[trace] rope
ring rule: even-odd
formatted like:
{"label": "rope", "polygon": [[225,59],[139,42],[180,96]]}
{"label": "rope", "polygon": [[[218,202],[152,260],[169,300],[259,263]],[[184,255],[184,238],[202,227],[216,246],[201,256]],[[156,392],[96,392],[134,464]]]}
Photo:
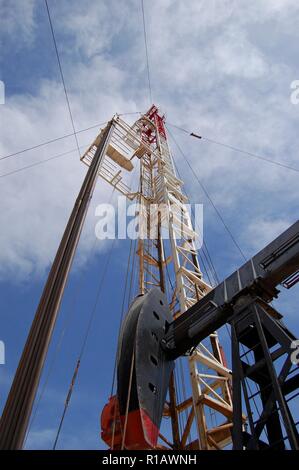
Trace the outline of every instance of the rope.
{"label": "rope", "polygon": [[116,427],[117,408],[116,403],[115,406],[113,420],[113,426],[112,437],[111,450],[114,450],[115,431]]}
{"label": "rope", "polygon": [[[209,265],[210,273],[213,276],[214,280],[214,285],[220,284],[219,283],[219,279],[217,275],[216,270],[210,255],[208,247],[205,241],[203,239],[202,252],[206,259],[207,265]],[[210,283],[213,284],[211,281],[208,271],[206,267],[206,264],[200,254],[201,253],[198,253],[200,260],[203,265]],[[198,230],[198,234],[200,231],[195,219],[195,214],[193,209],[191,206],[191,215],[193,218],[194,227]],[[175,162],[174,158],[172,158],[173,163],[176,171],[180,179],[182,180],[179,170]],[[184,192],[190,202],[191,203],[192,203],[191,199],[185,188],[184,188],[183,192]]]}
{"label": "rope", "polygon": [[[62,140],[66,138],[71,137],[75,134],[71,133],[70,133],[41,143],[24,149],[4,156],[0,157],[0,161],[3,160],[16,156],[29,151],[34,150],[43,146]],[[76,134],[82,133],[92,129],[100,127],[106,124],[107,124],[107,120],[106,122],[99,123],[86,128],[78,131],[76,131]]]}
{"label": "rope", "polygon": [[[209,265],[210,270],[212,275],[213,275],[215,283],[215,285],[219,284],[219,278],[217,274],[215,266],[213,262],[207,245],[205,241],[203,239],[203,244],[202,249],[203,253],[205,256]],[[194,211],[192,207],[191,206],[191,211],[193,216],[193,220],[195,227],[198,231],[200,233],[199,227],[196,223]],[[182,180],[182,178],[178,168],[175,162],[174,158],[172,158],[175,169],[180,179]],[[190,202],[191,204],[192,202],[189,194],[187,193],[186,188],[184,188],[184,192]]]}
{"label": "rope", "polygon": [[[212,262],[208,249],[207,248],[207,252],[210,259],[210,261],[212,265],[215,277],[216,283],[219,284],[219,278],[216,270],[215,267]],[[193,170],[179,146],[171,133],[167,127],[167,129],[179,149],[181,154],[182,154],[187,162],[193,173],[195,172]],[[231,334],[229,328],[227,324],[225,324],[226,331],[230,339],[231,339]],[[253,396],[253,400],[255,408],[258,414],[258,408],[254,397]],[[182,130],[188,133],[186,130],[177,126],[172,125],[172,126]],[[244,345],[242,345],[241,343],[241,347],[244,354],[245,351]],[[248,382],[248,386],[250,394],[252,394],[250,385]],[[218,210],[216,210],[216,208],[213,203],[213,206],[215,209],[218,214]],[[258,390],[258,388],[257,384],[255,384],[256,390]],[[242,252],[242,255],[246,262],[246,259]],[[198,177],[195,175],[197,180],[199,181]],[[188,198],[188,196],[186,192],[185,190],[185,192]],[[208,199],[212,202],[210,198]],[[180,179],[182,179],[180,176],[179,174]],[[176,169],[178,171],[177,166]],[[202,186],[201,182],[200,185]]]}
{"label": "rope", "polygon": [[[1,174],[0,177],[1,178],[12,175],[17,173],[48,162],[62,157],[68,155],[72,154],[73,152],[77,151],[77,148],[64,152],[59,154],[48,158],[44,160],[39,161],[29,165],[17,169],[7,173]],[[79,147],[81,149],[86,147],[88,145],[83,145]]]}
{"label": "rope", "polygon": [[[72,318],[72,314],[74,313],[76,304],[80,294],[85,284],[81,281],[84,279],[86,284],[87,280],[85,275],[82,271],[78,282],[79,286],[73,298],[71,306],[68,311],[59,339],[55,348],[54,354],[50,365],[49,370],[39,396],[33,413],[30,421],[28,427],[24,443],[25,445],[26,443],[33,424],[35,420],[40,404],[46,391],[47,386],[50,378],[54,369],[54,366],[58,356],[58,354],[61,349],[62,344],[64,336],[70,324]],[[92,257],[96,247],[97,241],[96,237],[91,250],[90,256]],[[114,193],[115,189],[114,187],[109,198],[109,203],[111,203]]]}
{"label": "rope", "polygon": [[67,91],[63,72],[61,63],[58,49],[56,40],[52,21],[47,0],[45,0],[45,3],[48,17],[52,36],[56,55],[59,69],[63,86],[67,105],[73,130],[73,133],[76,141],[79,157],[80,155],[80,150],[75,128],[74,121],[71,109],[68,95]]}
{"label": "rope", "polygon": [[80,360],[78,360],[77,363],[72,379],[69,389],[68,394],[66,399],[64,408],[63,412],[59,425],[57,434],[54,442],[53,449],[54,451],[56,448],[56,447],[60,433],[64,419],[67,409],[68,405],[70,401],[73,389],[78,372],[80,365]]}
{"label": "rope", "polygon": [[[99,299],[100,294],[103,286],[107,270],[115,242],[114,238],[111,245],[110,250],[107,256],[106,261],[99,284],[94,305],[90,315],[86,331],[83,340],[77,363],[75,370],[76,371],[77,366],[81,364],[82,360],[85,350],[90,331],[95,315]],[[75,381],[77,377],[77,372],[73,374],[74,384],[73,381],[69,390],[68,399],[66,400],[63,412],[53,447],[54,451],[59,437],[62,426],[72,393]]]}
{"label": "rope", "polygon": [[[129,272],[130,264],[132,249],[133,240],[131,238],[130,245],[129,255],[128,257],[126,273],[125,279],[124,296],[123,294],[121,313],[118,331],[118,339],[119,339],[121,328],[125,310],[125,302],[127,291]],[[117,352],[116,352],[114,365],[113,374],[113,378],[111,388],[110,396],[114,395],[113,394],[115,382],[116,372],[117,356]]]}
{"label": "rope", "polygon": [[228,226],[225,221],[223,217],[210,196],[207,190],[193,169],[186,156],[177,142],[173,135],[169,130],[167,127],[168,131],[179,151],[185,160],[188,166],[192,172],[195,178],[205,194],[215,211],[222,223],[227,232],[244,260],[246,261],[246,259],[245,255]]}
{"label": "rope", "polygon": [[[122,302],[121,313],[118,329],[118,335],[117,346],[118,344],[123,320],[125,311],[125,306],[128,290],[129,272],[131,264],[131,258],[133,254],[132,270],[130,282],[130,288],[128,298],[128,305],[130,300],[132,281],[132,277],[134,266],[136,245],[137,241],[136,239],[133,247],[133,238],[130,241],[130,247],[127,265],[125,280],[125,284]],[[117,363],[118,355],[117,357],[118,349],[116,349],[112,379],[112,383],[111,387],[110,396],[113,396],[114,388],[115,384]],[[113,451],[114,445],[115,431],[116,425],[116,406],[113,419],[113,423],[112,440],[111,448]],[[131,187],[133,182],[133,176],[132,174],[131,183]],[[140,182],[138,191],[140,191]]]}
{"label": "rope", "polygon": [[127,306],[129,309],[130,302],[132,298],[134,295],[134,290],[135,272],[135,265],[137,256],[136,255],[137,237],[134,241],[134,244],[132,256],[133,256],[131,273],[130,278],[129,290]]}
{"label": "rope", "polygon": [[146,58],[147,74],[148,82],[149,94],[149,98],[150,106],[152,103],[152,93],[150,76],[149,59],[148,53],[147,34],[146,34],[145,17],[144,4],[143,0],[141,0],[142,17],[143,21],[143,30],[144,36],[145,50]]}
{"label": "rope", "polygon": [[200,136],[191,132],[191,133],[187,130],[183,128],[168,122],[168,126],[169,125],[183,132],[188,134],[190,136],[207,141],[207,142],[215,144],[229,149],[234,151],[266,162],[297,172],[299,172],[299,169],[291,166],[287,164],[277,161],[271,159],[239,148],[234,146],[217,141],[204,136]]}
{"label": "rope", "polygon": [[205,137],[203,137],[203,140],[229,149],[252,157],[266,162],[269,163],[294,171],[299,172],[299,169],[296,168],[278,161],[273,160],[266,157],[261,156],[248,151],[243,150],[233,146],[219,142],[216,141]]}
{"label": "rope", "polygon": [[[207,261],[210,266],[209,267],[214,279],[214,286],[219,284],[219,278],[217,272],[210,255],[209,250],[205,242],[203,241],[202,251]],[[185,386],[182,363],[180,358],[181,378],[183,385],[183,394],[184,392]],[[213,285],[211,281],[204,261],[200,255],[200,260],[204,267],[210,283]],[[175,167],[177,173],[180,179],[182,179],[178,168],[173,158],[173,163]],[[225,325],[228,336],[231,337],[229,329],[227,324]],[[194,216],[194,212],[193,214],[191,210],[191,215],[193,215],[193,221],[196,229],[196,222]],[[187,193],[186,189],[183,189],[190,202],[192,201]],[[188,440],[190,444],[191,438],[191,433],[189,433]],[[210,409],[210,419],[214,418],[216,420],[215,416],[212,416]],[[186,418],[187,423],[187,416],[185,412]],[[170,275],[169,278],[170,281]],[[172,137],[174,140],[173,136]]]}
{"label": "rope", "polygon": [[[74,136],[74,133],[70,133],[41,143],[10,154],[0,157],[0,161],[3,160],[10,158],[29,151],[34,150],[43,146],[62,140],[66,138]],[[107,124],[107,121],[105,121],[88,127],[80,130],[77,130],[75,134],[77,135],[84,132],[103,126]],[[128,113],[123,113],[117,115],[119,116],[123,116],[135,114],[140,114],[140,112],[132,112]]]}
{"label": "rope", "polygon": [[127,401],[126,406],[125,419],[123,435],[122,437],[121,450],[124,450],[125,440],[127,425],[128,416],[129,406],[130,399],[131,393],[132,382],[134,365],[135,357],[134,348],[133,348],[131,364],[130,371],[129,383]]}

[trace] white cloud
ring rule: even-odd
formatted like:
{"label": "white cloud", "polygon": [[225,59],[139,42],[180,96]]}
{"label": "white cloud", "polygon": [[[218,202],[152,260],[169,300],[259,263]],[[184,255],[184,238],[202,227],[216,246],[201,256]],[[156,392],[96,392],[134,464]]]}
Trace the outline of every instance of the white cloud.
{"label": "white cloud", "polygon": [[242,78],[258,78],[264,75],[268,71],[268,67],[262,55],[253,44],[250,43],[241,29],[237,28],[229,28],[225,33],[216,39],[213,46],[213,58],[219,65],[223,73]]}
{"label": "white cloud", "polygon": [[0,38],[3,42],[4,48],[6,43],[12,39],[13,35],[17,34],[22,46],[30,44],[33,38],[34,32],[34,12],[36,0],[26,0],[26,3],[22,0],[10,0],[9,2],[6,0],[0,0],[0,11],[1,23]]}
{"label": "white cloud", "polygon": [[292,221],[291,219],[286,219],[274,217],[273,218],[267,217],[261,218],[252,221],[248,226],[246,243],[256,252],[261,249],[269,243],[284,231],[291,225]]}
{"label": "white cloud", "polygon": [[35,431],[31,431],[28,436],[26,443],[26,449],[43,450],[47,449],[51,449],[52,447],[56,436],[57,430],[49,428],[44,428],[46,429],[40,429]]}
{"label": "white cloud", "polygon": [[[64,430],[58,442],[57,449],[63,450],[94,449],[95,435],[94,433],[81,427],[77,433],[71,434]],[[52,449],[57,432],[57,429],[51,428],[38,428],[35,430],[30,432],[27,439],[26,444],[26,450],[41,450]],[[99,441],[99,447],[100,445],[100,439]]]}
{"label": "white cloud", "polygon": [[263,0],[250,2],[246,2],[246,0],[240,0],[242,1],[237,3],[239,7],[241,3],[241,8],[238,8],[236,13],[242,21],[244,23],[259,22],[264,23],[270,20],[276,20],[280,22],[285,20],[291,23],[295,15],[298,15],[299,12],[298,3],[296,0]]}
{"label": "white cloud", "polygon": [[[297,166],[297,129],[298,109],[289,102],[289,84],[296,76],[296,56],[292,65],[279,60],[265,47],[266,37],[254,37],[255,28],[262,22],[275,26],[277,35],[283,37],[285,24],[297,15],[296,2],[277,2],[273,8],[269,2],[192,2],[166,1],[145,3],[151,74],[154,99],[165,111],[170,122],[180,124],[211,138]],[[148,99],[140,2],[73,2],[65,1],[50,4],[72,110],[77,130],[107,120],[116,112],[126,112],[146,109]],[[1,180],[0,276],[21,279],[44,272],[52,259],[86,169],[79,161],[75,152],[69,156]],[[214,200],[229,221],[236,226],[244,243],[251,246],[245,235],[249,224],[260,221],[266,215],[273,218],[273,212],[294,207],[298,196],[297,174],[201,141],[193,140],[173,131],[182,145],[195,170],[208,188]],[[58,78],[37,82],[35,96],[27,94],[9,97],[5,106],[0,107],[1,131],[0,155],[4,155],[72,131],[61,83]],[[33,152],[0,162],[0,174],[76,147],[73,137]],[[202,195],[176,150],[178,166],[184,171],[188,188],[196,202],[202,202]],[[6,47],[11,47],[10,42],[25,7],[22,2],[15,2],[15,13],[9,15],[11,35]],[[86,258],[92,242],[94,219],[91,214],[82,243],[82,260]],[[27,31],[35,35],[33,7],[26,14]],[[107,185],[101,182],[98,186],[96,201],[107,195]],[[92,141],[96,130],[79,136],[81,145]],[[277,8],[285,23],[279,24]],[[288,44],[282,44],[281,57]],[[44,53],[53,54],[52,49]]]}
{"label": "white cloud", "polygon": [[[61,5],[62,10],[55,18],[60,26],[66,29],[67,33],[71,35],[75,41],[73,46],[87,58],[89,58],[95,55],[111,49],[113,38],[118,35],[124,26],[128,26],[134,6],[134,2],[121,0],[117,2],[112,2],[108,0],[103,0],[100,2],[95,2],[91,0],[85,0],[84,5],[80,2],[65,2]],[[69,16],[69,8],[72,7],[72,14]]]}
{"label": "white cloud", "polygon": [[[20,279],[42,274],[53,258],[74,202],[87,169],[79,160],[78,154],[75,150],[72,154],[26,171],[1,179],[1,205],[0,217],[2,230],[0,231],[1,261],[0,276]],[[56,83],[47,83],[42,86],[39,94],[34,97],[26,96],[16,97],[7,100],[7,104],[0,110],[3,123],[1,130],[1,156],[11,151],[18,150],[61,135],[71,132],[63,94]],[[71,137],[49,146],[1,162],[1,174],[63,152],[76,148],[74,138]],[[92,217],[93,209],[91,209],[90,214],[81,245],[81,253],[83,257],[93,242],[94,237],[93,232],[94,221]],[[103,181],[98,186],[94,203],[102,199],[106,200],[110,192]],[[97,133],[95,129],[79,136],[80,144],[88,145]],[[91,113],[89,124],[105,120],[104,116]],[[105,97],[107,108],[110,100]],[[98,244],[99,248],[105,244]]]}

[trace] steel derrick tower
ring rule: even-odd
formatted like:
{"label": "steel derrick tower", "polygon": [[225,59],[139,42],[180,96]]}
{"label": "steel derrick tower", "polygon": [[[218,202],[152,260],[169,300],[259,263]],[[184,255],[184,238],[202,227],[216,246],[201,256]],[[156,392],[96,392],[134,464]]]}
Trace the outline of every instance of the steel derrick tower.
{"label": "steel derrick tower", "polygon": [[[144,294],[154,287],[159,287],[166,295],[173,318],[177,318],[210,291],[211,287],[203,277],[197,254],[196,245],[199,235],[193,226],[187,205],[189,201],[183,190],[183,181],[178,177],[168,143],[164,118],[154,105],[131,126],[118,116],[113,121],[114,129],[111,135],[107,153],[100,167],[99,176],[132,201],[139,201],[140,238],[138,242],[137,254],[139,258],[139,293]],[[177,449],[216,449],[223,448],[231,442],[232,413],[231,386],[230,387],[231,373],[227,366],[217,333],[209,335],[208,345],[201,343],[191,352],[187,359],[190,383],[189,395],[180,401],[176,390],[180,375],[171,374],[169,386],[169,406],[164,409],[163,414],[171,419],[173,446]],[[85,164],[90,164],[101,140],[102,131],[81,159]],[[139,172],[135,175],[139,180],[138,189],[134,193],[127,182],[127,175],[139,164]]]}
{"label": "steel derrick tower", "polygon": [[[35,397],[66,284],[92,195],[99,176],[132,203],[139,226],[128,265],[132,264],[131,281],[137,279],[133,291],[129,290],[130,305],[118,335],[118,350],[115,363],[117,387],[101,414],[101,437],[112,450],[167,449],[204,450],[221,449],[232,446],[234,450],[285,449],[299,449],[298,423],[294,409],[299,387],[299,370],[296,348],[299,342],[282,320],[283,316],[270,304],[280,293],[279,287],[290,289],[299,282],[299,220],[295,223],[215,287],[205,281],[201,270],[196,231],[187,205],[188,201],[169,149],[165,127],[165,119],[154,105],[131,126],[117,115],[108,122],[81,158],[88,168],[72,210],[45,285],[0,421],[0,449],[19,449],[23,447]],[[216,331],[224,325],[230,325],[230,343],[232,359],[232,372],[228,367]],[[75,368],[55,442],[55,448],[80,364],[80,359]]]}

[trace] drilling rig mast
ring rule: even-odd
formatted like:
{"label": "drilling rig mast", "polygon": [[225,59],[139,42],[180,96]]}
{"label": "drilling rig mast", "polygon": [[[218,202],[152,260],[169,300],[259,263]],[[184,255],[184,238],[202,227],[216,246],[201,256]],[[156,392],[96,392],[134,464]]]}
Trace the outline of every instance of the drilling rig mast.
{"label": "drilling rig mast", "polygon": [[[299,221],[215,287],[204,281],[198,257],[198,237],[187,205],[188,199],[183,190],[183,182],[177,173],[168,144],[164,118],[154,105],[131,126],[117,115],[101,131],[81,159],[89,167],[68,222],[47,280],[0,422],[0,449],[22,449],[34,400],[65,287],[90,201],[98,175],[129,200],[134,202],[138,223],[136,250],[132,263],[134,272],[135,254],[139,261],[137,297],[133,298],[119,334],[118,350],[116,359],[117,393],[111,396],[101,415],[102,438],[111,449],[130,450],[146,449],[205,450],[224,449],[233,444],[234,449],[299,449],[299,437],[291,406],[298,395],[299,385],[298,362],[293,360],[292,349],[299,342],[282,322],[282,315],[269,304],[279,293],[278,284],[288,289],[299,282]],[[228,367],[216,330],[227,324],[231,326],[232,372]],[[127,181],[130,174],[138,185],[137,190]],[[256,392],[250,391],[249,380],[256,385]],[[167,429],[167,417],[171,424]]]}
{"label": "drilling rig mast", "polygon": [[[168,143],[165,125],[165,119],[159,112],[157,107],[153,105],[148,112],[142,115],[131,127],[118,116],[114,121],[115,126],[107,153],[100,170],[99,175],[131,200],[139,202],[139,236],[137,253],[139,257],[139,293],[144,294],[156,285],[165,293],[173,318],[177,318],[210,291],[211,287],[203,278],[197,255],[196,245],[199,235],[193,226],[187,205],[188,199],[183,190],[183,181],[178,177]],[[168,408],[164,410],[164,416],[170,417],[173,441],[170,446],[175,449],[221,449],[230,444],[232,423],[231,372],[227,367],[224,354],[217,333],[209,335],[209,344],[200,344],[188,355],[187,364],[183,368],[189,370],[190,385],[189,389],[190,395],[179,401],[177,390],[179,377],[172,373],[170,378]],[[127,175],[139,162],[140,168],[139,190],[134,193],[125,181]],[[83,162],[90,164],[102,137],[101,133],[82,158]],[[102,421],[109,423],[113,430],[113,444],[115,444],[115,424],[112,419],[104,420],[112,412],[116,415],[114,406],[105,411]],[[102,434],[107,443],[111,446],[110,434],[104,430]],[[186,420],[182,426],[182,414]],[[162,435],[162,440],[167,441]]]}

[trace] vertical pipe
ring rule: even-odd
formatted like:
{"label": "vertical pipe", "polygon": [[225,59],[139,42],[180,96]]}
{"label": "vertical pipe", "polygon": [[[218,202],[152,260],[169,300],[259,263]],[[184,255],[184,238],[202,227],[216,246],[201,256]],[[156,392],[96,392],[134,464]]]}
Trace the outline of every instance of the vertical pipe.
{"label": "vertical pipe", "polygon": [[[264,357],[266,362],[270,379],[272,383],[272,388],[274,392],[275,398],[276,398],[281,416],[281,421],[283,422],[288,439],[290,444],[291,450],[298,450],[299,448],[297,437],[297,432],[296,428],[293,424],[290,415],[286,400],[283,393],[282,388],[277,375],[269,349],[264,330],[262,325],[261,314],[263,312],[263,308],[256,303],[255,303],[253,308],[254,308],[255,323],[262,348]],[[281,428],[281,424],[279,420],[277,420],[280,427]],[[280,432],[282,438],[283,436],[282,429]],[[284,442],[282,448],[285,448]]]}
{"label": "vertical pipe", "polygon": [[232,322],[231,326],[232,326],[231,330],[232,358],[233,384],[233,421],[232,434],[233,450],[243,450],[242,418],[242,409],[241,386],[241,382],[242,378],[240,372],[240,358],[239,343],[237,335],[237,330],[236,323]]}
{"label": "vertical pipe", "polygon": [[106,151],[113,128],[113,119],[107,125],[78,195],[57,252],[40,300],[14,379],[4,408],[0,423],[0,449],[18,449],[22,448],[31,412],[49,345],[57,317],[63,293],[79,239],[96,182],[100,166]]}
{"label": "vertical pipe", "polygon": [[157,232],[157,244],[158,260],[160,287],[162,292],[165,293],[165,278],[163,266],[164,262],[164,257],[162,240],[161,231],[161,213],[158,207],[158,212],[157,217],[158,215],[157,225],[158,223]]}
{"label": "vertical pipe", "polygon": [[[180,436],[179,427],[177,406],[176,393],[174,371],[171,372],[169,387],[169,391],[170,409],[171,421],[173,440],[173,448],[177,450],[180,449]],[[158,206],[157,223],[158,227],[157,234],[157,241],[158,261],[159,269],[160,285],[161,289],[165,294],[165,273],[163,268],[165,261],[164,256],[163,243],[161,231],[162,226],[161,219],[161,213]],[[159,139],[158,133],[156,130],[157,139]]]}
{"label": "vertical pipe", "polygon": [[[173,370],[171,373],[169,385],[170,410],[173,440],[174,449],[180,449],[180,438],[177,407],[176,398],[175,381],[174,374]],[[165,293],[165,275],[163,267],[165,260],[164,261],[163,245],[161,233],[161,213],[158,209],[158,227],[157,242],[158,258],[160,281],[160,286],[163,293]]]}

